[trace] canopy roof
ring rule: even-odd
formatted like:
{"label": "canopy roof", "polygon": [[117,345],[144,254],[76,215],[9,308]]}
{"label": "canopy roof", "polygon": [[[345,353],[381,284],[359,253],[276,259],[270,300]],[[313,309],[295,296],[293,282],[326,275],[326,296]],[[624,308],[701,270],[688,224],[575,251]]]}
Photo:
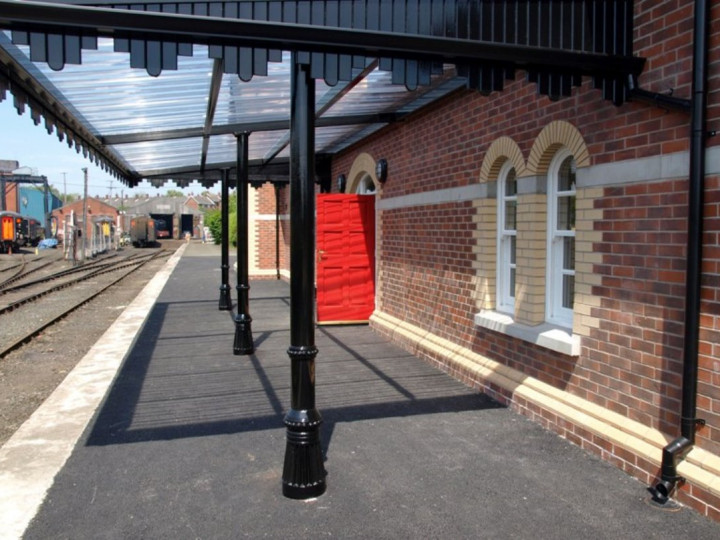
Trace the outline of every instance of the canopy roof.
{"label": "canopy roof", "polygon": [[[131,186],[145,178],[159,186],[168,178],[183,186],[195,179],[207,187],[219,180],[222,169],[235,167],[236,147],[235,133],[249,132],[250,180],[288,178],[291,50],[305,56],[316,77],[315,151],[319,157],[332,155],[385,126],[464,86],[487,93],[502,89],[502,80],[522,68],[540,92],[555,98],[568,94],[583,76],[591,76],[606,98],[621,104],[627,97],[627,83],[641,71],[643,63],[631,55],[632,2],[613,0],[592,2],[516,2],[379,0],[363,2],[259,2],[127,3],[117,7],[96,0],[94,7],[0,0],[0,25],[13,31],[0,33],[0,101],[12,92],[19,113],[28,105],[36,122],[90,157]],[[87,4],[76,0],[60,4]]]}

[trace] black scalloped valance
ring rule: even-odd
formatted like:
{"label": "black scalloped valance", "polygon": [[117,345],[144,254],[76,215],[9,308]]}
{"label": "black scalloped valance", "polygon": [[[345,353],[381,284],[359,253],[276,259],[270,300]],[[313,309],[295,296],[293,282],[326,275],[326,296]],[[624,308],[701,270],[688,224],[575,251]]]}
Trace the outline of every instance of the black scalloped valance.
{"label": "black scalloped valance", "polygon": [[33,86],[13,71],[6,71],[0,68],[0,102],[5,101],[9,90],[13,97],[13,105],[20,116],[29,108],[31,117],[35,125],[40,125],[44,118],[44,126],[48,134],[55,133],[59,141],[66,142],[69,148],[73,148],[110,175],[126,180],[130,186],[135,185],[139,180],[126,166],[109,158],[107,154],[103,152],[101,143],[91,134],[73,120],[72,115],[65,113],[60,103],[48,106],[46,102],[47,95],[42,96],[38,94],[39,90]]}
{"label": "black scalloped valance", "polygon": [[[516,69],[525,69],[529,81],[537,83],[538,93],[555,98],[569,95],[573,86],[580,84],[583,75],[592,75],[596,87],[602,89],[604,97],[619,105],[627,98],[627,70],[611,70],[613,64],[632,57],[633,0],[604,0],[584,1],[551,0],[543,2],[511,0],[371,0],[200,2],[113,3],[97,1],[93,2],[75,1],[76,5],[194,16],[379,32],[390,42],[397,36],[416,36],[464,40],[494,45],[493,54],[507,46],[528,54],[531,61],[523,55],[514,59],[511,52],[500,61],[490,58],[455,62],[459,73],[467,78],[468,87],[486,93],[503,90],[504,79],[513,78]],[[65,63],[80,63],[82,49],[94,48],[92,31],[68,31],[59,34],[13,31],[13,40],[30,46],[33,61],[47,61],[53,69],[61,69]],[[115,50],[129,52],[131,67],[146,69],[149,74],[156,75],[167,69],[177,69],[177,56],[192,55],[192,41],[157,40],[115,36]],[[223,60],[224,73],[236,73],[243,81],[267,73],[267,63],[281,60],[281,49],[210,43],[209,57]],[[306,51],[301,53],[300,61],[311,64],[311,74],[331,85],[351,79],[353,69],[366,65],[369,46],[356,54]],[[431,74],[441,72],[442,61],[398,56],[381,58],[380,69],[391,71],[393,82],[411,89],[430,83]],[[574,66],[544,65],[542,51],[551,59],[554,50],[606,56],[608,67],[598,74]],[[279,45],[284,41],[283,26],[276,24],[272,30]],[[432,41],[428,40],[428,58],[433,54]]]}

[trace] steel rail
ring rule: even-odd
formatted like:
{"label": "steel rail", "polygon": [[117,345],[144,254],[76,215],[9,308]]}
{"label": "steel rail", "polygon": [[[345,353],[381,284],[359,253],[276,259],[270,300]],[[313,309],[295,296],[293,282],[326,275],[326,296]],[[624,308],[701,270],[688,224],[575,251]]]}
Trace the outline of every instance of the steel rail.
{"label": "steel rail", "polygon": [[[17,291],[31,286],[48,282],[54,280],[61,279],[70,275],[90,270],[94,270],[98,268],[103,268],[115,263],[106,261],[117,256],[112,255],[103,259],[90,262],[83,265],[59,271],[41,278],[19,284],[13,287],[7,287],[8,283],[4,283],[0,285],[0,295]],[[12,281],[17,281],[35,272],[34,270],[18,277]],[[129,259],[123,259],[126,261]]]}
{"label": "steel rail", "polygon": [[134,266],[130,270],[126,272],[86,298],[69,307],[61,313],[55,316],[50,320],[30,330],[23,335],[12,340],[12,342],[4,345],[0,349],[0,358],[4,357],[10,352],[18,348],[31,340],[48,327],[54,324],[85,304],[96,298],[113,286],[127,277],[147,263],[161,255],[168,256],[167,250],[162,250],[143,261],[135,261],[135,263],[126,265],[118,269],[126,268],[128,266]]}
{"label": "steel rail", "polygon": [[[100,275],[116,271],[126,267],[138,264],[141,265],[157,256],[157,252],[145,260],[125,260],[105,265],[101,268],[97,268],[90,272],[80,277],[57,284],[47,289],[31,294],[5,305],[0,307],[0,315],[7,313],[23,305],[34,301],[49,294],[69,287]],[[42,284],[47,280],[37,280],[32,284]]]}

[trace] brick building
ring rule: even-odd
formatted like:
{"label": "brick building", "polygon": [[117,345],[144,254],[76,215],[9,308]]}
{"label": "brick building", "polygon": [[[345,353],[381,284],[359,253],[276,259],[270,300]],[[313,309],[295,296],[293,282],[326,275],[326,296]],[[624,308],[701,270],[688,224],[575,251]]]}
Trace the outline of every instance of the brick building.
{"label": "brick building", "polygon": [[[56,209],[52,211],[52,218],[57,224],[58,229],[57,234],[60,239],[64,238],[66,224],[72,224],[72,218],[78,224],[82,223],[84,207],[84,201],[80,199]],[[92,237],[93,218],[104,216],[111,218],[116,224],[119,213],[117,208],[96,198],[88,197],[87,202],[87,212],[88,218],[87,223],[84,229],[87,239]]]}
{"label": "brick building", "polygon": [[[333,176],[346,175],[348,193],[370,177],[377,188],[377,306],[370,323],[378,331],[460,379],[480,389],[650,485],[658,479],[663,447],[676,437],[680,425],[688,217],[690,114],[636,101],[617,107],[602,98],[589,81],[558,102],[541,95],[521,72],[502,91],[486,96],[463,90],[360,142],[333,159]],[[716,519],[720,518],[720,148],[716,136],[707,140],[697,407],[705,426],[698,428],[696,444],[678,468],[685,480],[676,493],[679,500]],[[640,2],[634,5],[634,51],[648,62],[639,80],[641,87],[690,99],[693,61],[693,2]],[[708,122],[714,128],[720,118],[720,2],[712,2]],[[389,176],[383,185],[376,179],[375,162],[386,158]]]}
{"label": "brick building", "polygon": [[[393,341],[654,487],[667,478],[664,456],[671,453],[672,495],[714,519],[720,519],[720,176],[720,142],[703,131],[716,129],[720,114],[720,0],[709,1],[708,78],[700,81],[694,64],[705,54],[696,50],[695,2],[688,0],[639,0],[632,2],[432,2],[443,33],[473,9],[477,21],[482,13],[518,6],[550,6],[540,19],[523,19],[549,31],[547,47],[562,48],[553,32],[601,28],[597,18],[615,27],[627,15],[633,27],[625,42],[633,56],[646,59],[639,76],[612,80],[607,76],[559,73],[561,67],[534,70],[533,66],[491,64],[485,71],[456,71],[452,77],[466,77],[469,90],[460,85],[397,117],[388,125],[326,154],[331,161],[331,178],[345,178],[343,193],[362,193],[375,199],[375,308],[369,324]],[[258,277],[289,272],[288,189],[277,199],[270,185],[250,191],[250,275]],[[103,144],[138,146],[138,162],[160,182],[176,174],[189,179],[213,152],[202,150],[201,158],[179,143],[143,154],[155,139],[142,133],[113,135],[113,124]],[[215,151],[238,148],[230,133],[242,132],[240,123],[215,132],[207,126],[173,130],[171,137],[223,141]],[[376,2],[373,22],[360,10],[360,29],[377,31],[381,15],[405,14],[408,3]],[[287,143],[253,133],[251,141],[267,141],[255,159],[267,168],[266,155],[280,156]],[[688,379],[696,384],[697,413],[682,419]],[[553,23],[553,10],[572,18],[574,5],[588,8],[588,20]],[[324,16],[325,2],[300,5],[296,22],[310,22],[309,4]],[[694,431],[692,444],[668,449],[690,423]],[[101,156],[111,167],[133,179],[148,175],[130,174],[108,155]],[[687,307],[695,301],[690,285],[698,281],[698,321]],[[697,373],[688,376],[684,369],[696,345]],[[486,43],[493,42],[495,26],[478,26]],[[690,264],[697,243],[703,256],[696,273]],[[611,33],[606,25],[600,34],[585,37],[600,42]],[[139,66],[146,60],[139,45],[132,60]],[[377,176],[380,160],[387,165],[387,178]],[[222,90],[220,69],[214,68],[217,92]],[[604,59],[623,55],[600,47]],[[246,78],[254,68],[236,61]],[[232,164],[223,153],[219,168],[230,169]],[[692,235],[696,221],[702,221],[702,234]],[[529,39],[525,48],[537,53],[537,43]],[[338,77],[313,64],[326,79]],[[462,38],[470,23],[450,36]],[[280,118],[268,132],[285,128]],[[409,16],[393,21],[402,30]],[[707,115],[698,123],[691,111]],[[272,24],[263,11],[256,18]],[[159,57],[148,69],[158,71]]]}
{"label": "brick building", "polygon": [[274,278],[281,277],[289,280],[289,244],[290,240],[288,199],[289,191],[286,186],[281,185],[277,189],[267,182],[256,188],[249,190],[249,213],[248,272],[254,278]]}

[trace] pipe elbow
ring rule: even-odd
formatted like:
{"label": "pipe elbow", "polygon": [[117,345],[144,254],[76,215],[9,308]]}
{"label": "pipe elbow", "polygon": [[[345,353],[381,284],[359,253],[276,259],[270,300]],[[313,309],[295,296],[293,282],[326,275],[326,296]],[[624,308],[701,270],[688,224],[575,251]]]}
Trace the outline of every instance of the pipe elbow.
{"label": "pipe elbow", "polygon": [[661,504],[665,504],[670,497],[678,482],[684,480],[677,472],[677,464],[683,459],[693,446],[693,441],[684,437],[679,437],[663,448],[660,481],[654,486],[654,499]]}

